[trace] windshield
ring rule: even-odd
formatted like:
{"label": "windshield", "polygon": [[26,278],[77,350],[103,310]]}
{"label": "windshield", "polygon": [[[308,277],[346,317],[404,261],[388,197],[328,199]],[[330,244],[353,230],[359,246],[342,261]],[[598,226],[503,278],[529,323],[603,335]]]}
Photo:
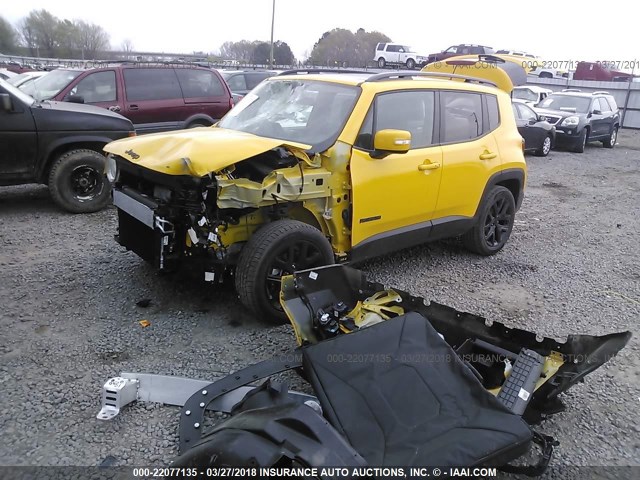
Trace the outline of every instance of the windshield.
{"label": "windshield", "polygon": [[243,131],[261,136],[286,140],[311,145],[313,151],[323,151],[335,142],[355,104],[360,91],[358,87],[318,81],[290,80],[275,80],[262,83],[240,101],[219,123],[219,127]]}
{"label": "windshield", "polygon": [[515,88],[512,94],[513,98],[517,99],[521,99],[527,101],[537,101],[538,97],[538,95],[529,89],[521,89]]}
{"label": "windshield", "polygon": [[557,110],[574,111],[577,113],[587,113],[592,99],[569,95],[550,95],[537,105],[540,108]]}
{"label": "windshield", "polygon": [[58,70],[53,71],[42,77],[34,81],[29,83],[23,87],[23,91],[27,93],[39,101],[51,99],[63,89],[74,79],[83,72],[80,70]]}
{"label": "windshield", "polygon": [[7,93],[16,97],[30,107],[34,102],[33,98],[14,86],[10,84],[4,80],[0,79],[0,91],[5,90],[3,91]]}

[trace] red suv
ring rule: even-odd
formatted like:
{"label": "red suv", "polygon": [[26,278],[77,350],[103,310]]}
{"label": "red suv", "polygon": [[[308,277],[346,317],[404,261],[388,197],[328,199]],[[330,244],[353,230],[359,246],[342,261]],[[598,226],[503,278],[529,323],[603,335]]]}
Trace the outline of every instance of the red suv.
{"label": "red suv", "polygon": [[233,106],[231,92],[219,73],[210,69],[189,65],[174,65],[125,64],[116,66],[88,69],[58,69],[44,76],[24,91],[38,100],[52,100],[91,104],[117,112],[131,120],[138,134],[213,125]]}

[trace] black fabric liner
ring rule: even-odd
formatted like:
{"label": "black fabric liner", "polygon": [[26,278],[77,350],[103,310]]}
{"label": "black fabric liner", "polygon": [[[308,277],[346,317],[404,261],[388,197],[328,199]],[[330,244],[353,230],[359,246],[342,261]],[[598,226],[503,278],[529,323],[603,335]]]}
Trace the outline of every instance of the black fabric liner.
{"label": "black fabric liner", "polygon": [[528,452],[532,438],[531,428],[520,417],[513,414],[488,392],[422,315],[412,312],[347,335],[341,335],[303,349],[304,370],[320,401],[327,419],[372,466],[453,466],[502,465]]}

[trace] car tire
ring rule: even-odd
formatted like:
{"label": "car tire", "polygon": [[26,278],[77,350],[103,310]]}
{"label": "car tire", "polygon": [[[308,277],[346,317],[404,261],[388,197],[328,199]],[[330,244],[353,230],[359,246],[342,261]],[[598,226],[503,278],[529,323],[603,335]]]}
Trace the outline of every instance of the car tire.
{"label": "car tire", "polygon": [[200,122],[194,122],[190,124],[185,128],[189,129],[193,128],[206,127],[211,126]]}
{"label": "car tire", "polygon": [[236,270],[235,281],[236,289],[242,304],[255,315],[277,324],[286,323],[287,318],[279,302],[280,284],[279,279],[284,274],[290,274],[294,271],[317,267],[334,263],[335,259],[331,245],[323,233],[316,228],[300,221],[286,219],[272,222],[267,224],[254,233],[242,250]]}
{"label": "car tire", "polygon": [[408,60],[407,58],[406,65],[407,69],[412,70],[414,69],[416,64],[414,60],[410,58]]}
{"label": "car tire", "polygon": [[585,127],[581,132],[579,136],[574,145],[573,151],[577,153],[583,153],[585,149],[587,141],[588,135],[587,129]]}
{"label": "car tire", "polygon": [[551,135],[547,135],[544,139],[542,144],[540,148],[534,152],[536,156],[546,157],[549,153],[552,147],[552,140]]}
{"label": "car tire", "polygon": [[618,127],[614,126],[608,139],[604,140],[602,145],[606,148],[614,148],[615,145],[617,141]]}
{"label": "car tire", "polygon": [[386,60],[382,57],[381,56],[378,60],[378,67],[381,68],[385,68],[386,66]]}
{"label": "car tire", "polygon": [[96,151],[87,149],[77,149],[62,154],[54,163],[49,174],[48,185],[54,202],[67,211],[74,213],[88,213],[101,210],[109,203],[110,199],[111,186],[104,174],[105,157]]}
{"label": "car tire", "polygon": [[513,227],[516,207],[514,198],[510,190],[502,186],[494,186],[483,201],[480,207],[475,225],[462,236],[463,243],[467,249],[479,255],[488,256],[496,254],[504,247],[510,236]]}
{"label": "car tire", "polygon": [[542,72],[539,74],[539,78],[553,78],[553,74],[552,74],[549,72]]}

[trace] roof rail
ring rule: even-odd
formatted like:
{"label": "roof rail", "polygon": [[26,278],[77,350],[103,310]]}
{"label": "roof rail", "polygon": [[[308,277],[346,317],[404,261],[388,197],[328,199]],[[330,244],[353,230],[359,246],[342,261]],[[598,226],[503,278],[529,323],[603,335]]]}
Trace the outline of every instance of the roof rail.
{"label": "roof rail", "polygon": [[386,80],[395,78],[398,79],[403,79],[417,77],[427,77],[451,79],[463,79],[467,82],[474,82],[489,85],[494,87],[498,86],[493,82],[479,78],[464,75],[449,73],[427,72],[401,71],[399,72],[392,72],[376,74],[368,78],[365,82],[372,82]]}
{"label": "roof rail", "polygon": [[562,92],[582,92],[582,90],[581,89],[573,88],[566,88],[568,89],[563,89]]}
{"label": "roof rail", "polygon": [[329,73],[336,73],[365,74],[369,72],[361,70],[332,69],[325,69],[313,68],[311,69],[297,69],[287,70],[282,72],[277,75],[279,76],[283,75],[302,74],[306,74]]}
{"label": "roof rail", "polygon": [[591,93],[593,94],[591,95],[602,94],[608,95],[611,93],[607,91],[595,91]]}

